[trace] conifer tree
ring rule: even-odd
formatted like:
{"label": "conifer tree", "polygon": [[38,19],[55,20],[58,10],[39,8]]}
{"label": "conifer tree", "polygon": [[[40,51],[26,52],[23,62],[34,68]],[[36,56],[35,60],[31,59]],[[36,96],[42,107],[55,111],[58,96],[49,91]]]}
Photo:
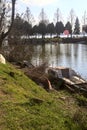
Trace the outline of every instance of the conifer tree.
{"label": "conifer tree", "polygon": [[79,34],[80,32],[80,25],[78,17],[77,17],[75,22],[74,33],[75,34]]}

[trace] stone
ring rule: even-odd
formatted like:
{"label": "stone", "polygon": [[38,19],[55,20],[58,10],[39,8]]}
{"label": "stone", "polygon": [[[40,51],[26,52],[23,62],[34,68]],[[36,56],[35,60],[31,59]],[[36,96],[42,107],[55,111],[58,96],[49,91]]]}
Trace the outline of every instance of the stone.
{"label": "stone", "polygon": [[3,55],[1,53],[0,55],[0,63],[6,64],[6,61]]}

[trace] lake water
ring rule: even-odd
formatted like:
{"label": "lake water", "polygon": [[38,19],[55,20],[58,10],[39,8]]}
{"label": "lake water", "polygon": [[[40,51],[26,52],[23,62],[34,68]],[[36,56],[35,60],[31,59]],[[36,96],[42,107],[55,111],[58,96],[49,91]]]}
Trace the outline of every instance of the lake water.
{"label": "lake water", "polygon": [[48,65],[53,67],[62,66],[69,67],[73,69],[82,76],[86,79],[87,79],[87,45],[77,44],[55,44],[57,43],[52,44],[48,43],[50,44],[40,45],[33,45],[33,51],[31,61],[34,65],[39,65],[46,61],[48,64]]}

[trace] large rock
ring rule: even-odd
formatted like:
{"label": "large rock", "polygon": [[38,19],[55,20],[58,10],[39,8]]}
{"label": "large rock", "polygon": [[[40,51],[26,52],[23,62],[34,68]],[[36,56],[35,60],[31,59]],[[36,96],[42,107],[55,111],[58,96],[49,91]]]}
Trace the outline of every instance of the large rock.
{"label": "large rock", "polygon": [[0,63],[6,64],[6,61],[3,55],[1,53],[0,55]]}

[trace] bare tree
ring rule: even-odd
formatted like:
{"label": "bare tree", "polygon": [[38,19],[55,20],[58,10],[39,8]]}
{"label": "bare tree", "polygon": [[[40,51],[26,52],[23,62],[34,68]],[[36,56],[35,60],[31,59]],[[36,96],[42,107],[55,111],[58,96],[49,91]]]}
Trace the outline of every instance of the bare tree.
{"label": "bare tree", "polygon": [[75,13],[73,9],[70,10],[69,20],[70,18],[71,28],[72,32],[71,33],[71,38],[72,36],[73,28],[75,20]]}
{"label": "bare tree", "polygon": [[33,24],[35,20],[34,19],[33,15],[32,15],[30,10],[29,7],[27,7],[24,15],[24,20],[28,22],[28,23],[32,25],[32,22]]}
{"label": "bare tree", "polygon": [[39,16],[40,21],[39,22],[38,29],[38,33],[42,35],[42,40],[45,36],[46,32],[46,28],[48,24],[48,20],[45,12],[43,8],[42,8],[40,13]]}
{"label": "bare tree", "polygon": [[8,0],[0,0],[0,46],[2,46],[2,44],[3,40],[7,37],[12,27],[14,19],[15,11],[15,4],[16,0],[11,0],[10,3],[11,1],[11,6],[10,8],[10,4]]}
{"label": "bare tree", "polygon": [[56,23],[60,21],[61,21],[62,17],[61,12],[59,8],[57,8],[55,13],[54,16],[54,22]]}
{"label": "bare tree", "polygon": [[83,25],[86,25],[87,23],[87,14],[85,10],[83,17],[82,15],[82,21]]}
{"label": "bare tree", "polygon": [[45,23],[47,25],[49,21],[48,20],[45,12],[43,8],[42,8],[39,16],[40,22],[41,23]]}

